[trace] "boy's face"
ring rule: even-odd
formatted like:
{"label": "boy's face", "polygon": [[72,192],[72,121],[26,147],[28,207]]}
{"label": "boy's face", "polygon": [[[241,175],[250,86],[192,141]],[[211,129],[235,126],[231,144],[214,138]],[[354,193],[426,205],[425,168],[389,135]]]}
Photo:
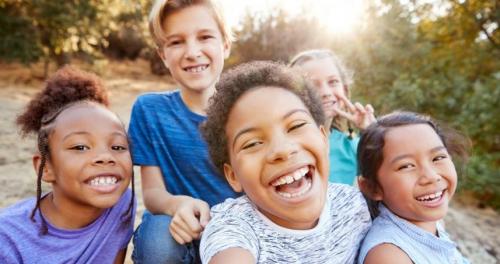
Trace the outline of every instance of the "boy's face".
{"label": "boy's face", "polygon": [[323,127],[318,127],[308,110],[298,96],[282,88],[270,87],[265,87],[252,90],[240,97],[231,110],[226,126],[230,164],[225,164],[224,168],[225,176],[235,191],[244,191],[261,212],[276,224],[291,229],[309,229],[315,226],[325,204],[328,174],[328,141]]}
{"label": "boy's face", "polygon": [[202,5],[195,5],[183,9],[169,15],[164,21],[165,34],[166,38],[162,48],[159,51],[160,56],[171,73],[173,78],[180,84],[182,88],[187,89],[192,92],[202,93],[209,88],[213,87],[219,76],[223,68],[224,59],[228,57],[229,53],[229,44],[224,41],[213,14],[208,8]]}
{"label": "boy's face", "polygon": [[55,199],[61,204],[63,203],[77,210],[84,208],[95,208],[104,209],[113,206],[119,199],[129,184],[132,173],[132,163],[126,133],[122,124],[113,113],[101,106],[92,103],[88,105],[75,105],[63,111],[55,121],[54,128],[49,137],[50,151],[50,157],[45,167],[43,180],[52,184]]}

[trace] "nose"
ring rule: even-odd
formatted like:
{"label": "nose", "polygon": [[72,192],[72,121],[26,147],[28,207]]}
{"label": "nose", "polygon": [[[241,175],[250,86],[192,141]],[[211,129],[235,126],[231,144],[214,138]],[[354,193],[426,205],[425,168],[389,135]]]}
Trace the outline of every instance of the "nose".
{"label": "nose", "polygon": [[298,147],[295,141],[289,139],[286,135],[282,135],[278,138],[274,138],[270,144],[270,145],[267,157],[267,161],[270,163],[285,161],[289,159],[295,155],[298,151]]}
{"label": "nose", "polygon": [[326,82],[321,82],[319,85],[319,91],[322,98],[325,99],[330,98],[333,94],[332,88],[328,86]]}
{"label": "nose", "polygon": [[100,165],[105,165],[109,164],[114,165],[116,162],[115,158],[109,150],[103,150],[98,153],[97,152],[95,158],[94,156],[93,164]]}
{"label": "nose", "polygon": [[200,43],[197,42],[199,41],[193,40],[186,42],[186,48],[185,57],[189,59],[193,59],[198,57],[201,56],[201,48]]}
{"label": "nose", "polygon": [[424,185],[427,184],[431,184],[441,180],[441,178],[442,178],[440,174],[433,166],[429,165],[425,165],[421,167],[421,174],[419,179],[420,183]]}

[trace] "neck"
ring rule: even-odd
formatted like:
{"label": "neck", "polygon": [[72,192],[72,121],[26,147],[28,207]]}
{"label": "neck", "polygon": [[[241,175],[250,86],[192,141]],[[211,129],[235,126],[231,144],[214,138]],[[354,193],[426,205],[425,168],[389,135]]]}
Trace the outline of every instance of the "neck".
{"label": "neck", "polygon": [[208,88],[201,91],[194,91],[187,89],[181,89],[180,93],[183,101],[190,110],[195,113],[202,115],[206,115],[206,109],[208,105],[209,98],[214,94],[215,90],[215,86],[213,86]]}
{"label": "neck", "polygon": [[437,236],[437,221],[431,221],[429,222],[413,222],[413,224],[414,224],[420,228]]}
{"label": "neck", "polygon": [[325,130],[326,130],[328,134],[330,134],[331,128],[333,122],[333,118],[328,118],[325,123]]}
{"label": "neck", "polygon": [[53,191],[43,199],[40,206],[44,217],[53,225],[59,228],[66,229],[78,229],[87,226],[96,220],[102,213],[103,209],[83,205],[63,199],[57,199],[57,194],[55,197]]}

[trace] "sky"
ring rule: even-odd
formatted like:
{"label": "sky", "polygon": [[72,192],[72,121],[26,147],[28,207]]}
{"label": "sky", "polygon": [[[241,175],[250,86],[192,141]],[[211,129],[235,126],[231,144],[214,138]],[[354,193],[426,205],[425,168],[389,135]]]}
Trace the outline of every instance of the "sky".
{"label": "sky", "polygon": [[305,7],[309,16],[313,16],[317,18],[334,33],[348,33],[354,29],[358,24],[363,12],[364,0],[219,0],[222,4],[226,18],[233,27],[237,26],[240,19],[244,16],[247,9],[254,14],[270,12],[270,10],[274,10],[280,7],[292,15],[296,14],[301,10],[301,7]]}

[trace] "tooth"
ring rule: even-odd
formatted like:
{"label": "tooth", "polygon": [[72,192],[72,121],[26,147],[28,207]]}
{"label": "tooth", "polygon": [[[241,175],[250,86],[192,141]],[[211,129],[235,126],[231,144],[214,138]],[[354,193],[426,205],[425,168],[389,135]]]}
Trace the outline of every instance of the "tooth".
{"label": "tooth", "polygon": [[294,180],[295,179],[291,176],[289,175],[285,177],[286,179],[286,183],[289,184],[293,182]]}
{"label": "tooth", "polygon": [[303,170],[299,170],[297,171],[293,174],[293,176],[294,180],[298,180],[302,178],[303,174],[300,172]]}

